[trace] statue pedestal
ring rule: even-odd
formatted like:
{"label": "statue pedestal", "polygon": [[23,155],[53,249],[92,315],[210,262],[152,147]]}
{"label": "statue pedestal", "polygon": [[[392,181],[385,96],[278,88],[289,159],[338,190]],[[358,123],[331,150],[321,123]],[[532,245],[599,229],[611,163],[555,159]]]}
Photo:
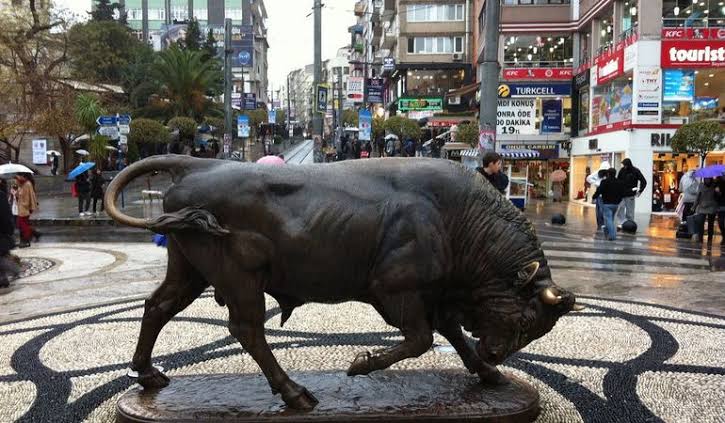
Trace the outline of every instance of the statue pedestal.
{"label": "statue pedestal", "polygon": [[392,422],[531,422],[539,414],[539,396],[537,391],[521,379],[508,375],[510,384],[493,387],[481,384],[477,378],[464,370],[377,371],[369,376],[348,377],[344,372],[318,372],[290,373],[291,378],[308,389],[320,402],[314,410],[305,412],[288,409],[278,395],[272,395],[266,380],[261,374],[215,374],[172,377],[170,385],[160,390],[144,390],[139,385],[122,396],[117,403],[117,422],[265,422],[276,421],[291,422],[334,421],[355,422],[359,421]]}

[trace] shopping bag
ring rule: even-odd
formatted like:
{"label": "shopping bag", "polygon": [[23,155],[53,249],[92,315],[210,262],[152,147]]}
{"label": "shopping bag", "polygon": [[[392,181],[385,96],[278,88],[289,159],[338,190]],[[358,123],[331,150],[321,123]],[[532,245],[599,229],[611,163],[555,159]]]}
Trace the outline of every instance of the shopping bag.
{"label": "shopping bag", "polygon": [[71,191],[72,197],[78,197],[77,187],[77,183],[75,182],[73,182],[71,186]]}

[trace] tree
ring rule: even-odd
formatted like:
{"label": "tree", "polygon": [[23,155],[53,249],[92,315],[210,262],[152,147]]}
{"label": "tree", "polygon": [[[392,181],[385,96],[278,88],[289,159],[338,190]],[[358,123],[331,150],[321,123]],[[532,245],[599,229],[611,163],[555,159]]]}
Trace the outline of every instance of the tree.
{"label": "tree", "polygon": [[701,164],[704,164],[707,154],[712,151],[717,149],[725,140],[725,130],[717,121],[711,120],[703,120],[682,125],[671,139],[671,146],[672,150],[678,153],[694,153],[700,155],[701,160]]}
{"label": "tree", "polygon": [[208,31],[206,39],[202,47],[204,62],[214,59],[216,59],[217,55],[216,39],[213,34],[213,30],[210,28]]}
{"label": "tree", "polygon": [[159,54],[159,58],[153,67],[152,72],[159,82],[159,96],[166,101],[168,111],[173,116],[184,116],[201,119],[212,106],[212,101],[205,96],[209,90],[218,90],[221,81],[223,81],[221,71],[213,61],[204,62],[202,52],[184,50],[175,45]]}
{"label": "tree", "polygon": [[344,109],[342,115],[342,119],[343,127],[358,127],[359,123],[359,118],[358,111],[349,109]]}
{"label": "tree", "polygon": [[167,125],[171,131],[179,130],[179,141],[186,145],[192,145],[194,140],[195,135],[197,131],[197,123],[193,119],[185,117],[175,117],[169,121]]}
{"label": "tree", "polygon": [[187,27],[184,42],[184,47],[189,50],[196,51],[201,50],[201,45],[202,37],[200,27],[198,21],[195,19],[191,19],[187,25]]}
{"label": "tree", "polygon": [[106,113],[97,96],[89,94],[81,94],[77,96],[74,109],[77,122],[92,138],[96,128],[98,117]]}
{"label": "tree", "polygon": [[[142,48],[143,44],[133,35],[127,27],[116,21],[91,21],[73,26],[68,33],[69,41],[68,55],[73,77],[80,80],[121,85],[125,79],[124,75],[129,65],[135,57],[136,51]],[[144,76],[148,78],[148,73]]]}
{"label": "tree", "polygon": [[465,123],[459,125],[455,136],[456,142],[466,143],[475,148],[478,144],[478,139],[479,133],[477,125],[469,123]]}
{"label": "tree", "polygon": [[97,0],[95,9],[90,14],[92,20],[97,21],[114,21],[114,11],[119,8],[119,3],[111,3],[110,0]]}
{"label": "tree", "polygon": [[[143,152],[142,156],[147,156],[151,154],[155,151],[158,144],[164,144],[168,142],[170,138],[169,131],[159,122],[155,120],[143,118],[136,118],[131,121],[130,128],[130,132],[128,136],[129,148],[129,157],[132,147],[136,152],[137,157],[139,149]],[[132,161],[130,156],[129,161]]]}
{"label": "tree", "polygon": [[254,139],[257,135],[258,130],[260,125],[268,121],[267,110],[265,109],[257,109],[255,110],[251,110],[246,113],[249,117],[250,133],[250,138]]}
{"label": "tree", "polygon": [[385,121],[385,129],[390,132],[396,135],[399,139],[404,140],[410,138],[419,141],[421,134],[420,128],[417,121],[399,116],[393,116]]}
{"label": "tree", "polygon": [[[222,138],[224,133],[225,126],[223,118],[216,117],[210,116],[206,116],[203,121],[212,128],[211,134],[216,138]],[[235,117],[236,120],[236,114]]]}
{"label": "tree", "polygon": [[384,137],[385,127],[385,119],[381,117],[374,117],[372,123],[372,134],[373,140],[377,140],[380,137]]}
{"label": "tree", "polygon": [[75,111],[75,94],[72,89],[67,88],[65,92],[57,101],[54,108],[50,109],[46,109],[41,113],[37,115],[34,124],[36,130],[58,139],[62,155],[63,165],[61,172],[64,173],[69,171],[73,159],[71,147],[75,140],[84,134],[84,130],[79,123]]}
{"label": "tree", "polygon": [[152,96],[159,91],[159,85],[157,81],[149,76],[152,72],[156,57],[152,48],[148,45],[139,42],[131,52],[129,59],[122,69],[120,83],[124,89],[128,96],[129,105],[134,109],[134,114],[144,114],[142,110],[148,105]]}
{"label": "tree", "polygon": [[275,122],[277,125],[286,126],[287,121],[286,120],[286,110],[282,109],[277,109],[279,110],[276,110],[275,118]]}
{"label": "tree", "polygon": [[110,139],[108,137],[100,135],[95,135],[89,142],[89,156],[90,160],[96,163],[96,167],[103,170],[105,159],[109,151],[106,148],[109,144]]}

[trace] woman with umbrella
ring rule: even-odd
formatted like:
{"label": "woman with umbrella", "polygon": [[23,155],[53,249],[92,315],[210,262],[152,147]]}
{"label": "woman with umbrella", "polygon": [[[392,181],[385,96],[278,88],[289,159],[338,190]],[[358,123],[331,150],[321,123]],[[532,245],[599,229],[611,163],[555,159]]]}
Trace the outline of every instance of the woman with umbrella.
{"label": "woman with umbrella", "polygon": [[560,202],[563,194],[563,182],[567,179],[567,175],[565,171],[561,169],[556,169],[551,175],[553,198],[553,202]]}
{"label": "woman with umbrella", "polygon": [[20,232],[21,241],[19,245],[20,248],[26,248],[30,246],[30,240],[35,234],[36,242],[40,235],[34,230],[30,224],[30,217],[38,208],[38,203],[37,198],[33,184],[31,180],[32,176],[28,173],[20,173],[15,176],[18,186],[17,202],[18,208],[18,228]]}
{"label": "woman with umbrella", "polygon": [[704,179],[703,183],[699,185],[697,197],[694,205],[695,213],[695,235],[693,239],[697,242],[702,242],[704,238],[705,221],[707,220],[708,228],[708,243],[711,243],[714,235],[714,222],[719,206],[717,197],[722,194],[716,184],[715,178],[721,178],[725,170],[725,165],[712,165],[697,170],[694,175]]}

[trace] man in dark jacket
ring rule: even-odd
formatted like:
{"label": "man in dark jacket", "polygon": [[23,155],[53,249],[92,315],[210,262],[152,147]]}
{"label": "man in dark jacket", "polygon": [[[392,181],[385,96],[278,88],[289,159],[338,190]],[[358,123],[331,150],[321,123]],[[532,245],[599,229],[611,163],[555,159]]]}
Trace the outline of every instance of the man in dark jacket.
{"label": "man in dark jacket", "polygon": [[76,190],[78,197],[78,210],[81,217],[85,216],[89,209],[90,205],[90,199],[91,187],[87,172],[84,172],[76,178]]}
{"label": "man in dark jacket", "polygon": [[609,240],[616,240],[616,227],[614,223],[614,217],[621,202],[628,188],[623,182],[616,177],[616,169],[610,168],[607,172],[607,177],[601,181],[592,199],[602,197],[601,202],[602,213],[605,221],[605,234]]}
{"label": "man in dark jacket", "polygon": [[15,248],[14,233],[14,220],[8,200],[7,192],[5,190],[7,186],[6,183],[4,189],[0,189],[0,288],[5,288],[9,286],[8,273],[11,273],[17,276],[19,272],[19,268],[11,258],[10,251]]}
{"label": "man in dark jacket", "polygon": [[482,163],[483,166],[475,169],[480,173],[502,194],[505,194],[509,183],[508,177],[501,172],[502,166],[502,159],[500,155],[494,152],[488,152],[483,156]]}
{"label": "man in dark jacket", "polygon": [[622,201],[617,214],[617,220],[620,225],[625,221],[633,221],[635,212],[635,196],[639,196],[644,190],[647,185],[646,179],[638,168],[634,167],[630,159],[627,158],[622,161],[622,167],[619,172],[617,179],[622,182],[624,191]]}

